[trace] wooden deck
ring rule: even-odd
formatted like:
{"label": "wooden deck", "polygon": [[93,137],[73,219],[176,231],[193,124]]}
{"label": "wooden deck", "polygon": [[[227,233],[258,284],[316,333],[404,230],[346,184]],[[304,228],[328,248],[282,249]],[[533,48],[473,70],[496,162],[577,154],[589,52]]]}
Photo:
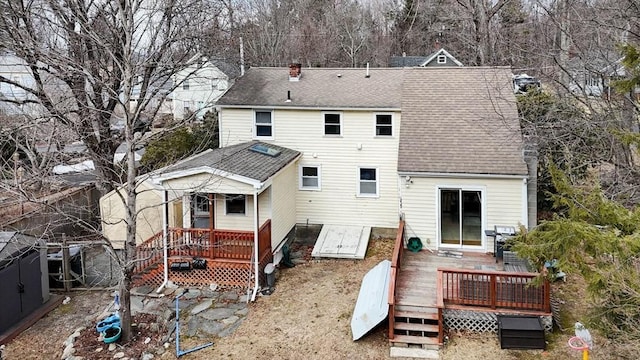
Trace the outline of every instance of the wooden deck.
{"label": "wooden deck", "polygon": [[436,287],[437,271],[438,268],[449,268],[472,269],[480,268],[487,269],[496,266],[495,259],[490,254],[473,253],[465,252],[461,258],[445,257],[436,254],[426,250],[415,253],[406,250],[403,255],[403,259],[400,265],[400,274],[397,281],[396,288],[396,304],[400,305],[426,307],[437,307]]}
{"label": "wooden deck", "polygon": [[524,270],[504,271],[502,264],[498,265],[492,255],[480,253],[449,251],[434,252],[423,250],[416,253],[404,249],[405,237],[404,221],[400,221],[392,258],[389,289],[389,339],[391,343],[403,346],[417,345],[427,349],[438,348],[443,344],[444,328],[444,309],[457,309],[484,312],[494,312],[536,315],[546,315],[550,313],[550,287],[548,281],[544,281],[540,286],[531,286],[537,275]]}

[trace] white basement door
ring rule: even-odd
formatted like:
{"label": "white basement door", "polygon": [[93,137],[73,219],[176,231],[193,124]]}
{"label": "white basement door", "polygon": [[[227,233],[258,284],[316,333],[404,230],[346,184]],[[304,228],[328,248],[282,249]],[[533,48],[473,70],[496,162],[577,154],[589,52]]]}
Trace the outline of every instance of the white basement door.
{"label": "white basement door", "polygon": [[325,224],[322,228],[312,252],[313,257],[337,258],[360,259],[364,259],[368,245],[371,229],[370,227],[339,225],[329,225]]}

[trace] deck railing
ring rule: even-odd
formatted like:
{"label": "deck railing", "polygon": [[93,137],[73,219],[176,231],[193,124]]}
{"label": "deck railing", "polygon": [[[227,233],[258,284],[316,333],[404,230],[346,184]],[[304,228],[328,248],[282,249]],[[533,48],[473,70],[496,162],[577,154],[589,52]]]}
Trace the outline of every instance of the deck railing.
{"label": "deck railing", "polygon": [[[215,259],[249,261],[252,259],[254,242],[254,233],[250,231],[190,228],[169,228],[167,240],[168,257],[201,257]],[[163,246],[162,231],[138,245],[136,250],[137,259],[135,271],[139,272],[158,262],[163,256]],[[259,229],[258,244],[259,256],[261,257],[271,248],[271,221],[269,218]]]}
{"label": "deck railing", "polygon": [[394,338],[395,309],[395,296],[396,282],[400,273],[400,269],[404,247],[405,227],[405,223],[402,219],[399,223],[397,234],[395,241],[391,262],[390,276],[388,297],[389,311],[388,317],[389,321],[389,338],[390,340]]}
{"label": "deck railing", "polygon": [[550,312],[550,284],[546,279],[539,285],[533,283],[538,274],[528,273],[446,268],[438,268],[437,294],[439,303],[446,307],[450,305],[473,306],[494,309],[505,309]]}
{"label": "deck railing", "polygon": [[163,256],[163,243],[162,232],[159,232],[136,247],[136,253],[135,272],[139,272],[158,262]]}

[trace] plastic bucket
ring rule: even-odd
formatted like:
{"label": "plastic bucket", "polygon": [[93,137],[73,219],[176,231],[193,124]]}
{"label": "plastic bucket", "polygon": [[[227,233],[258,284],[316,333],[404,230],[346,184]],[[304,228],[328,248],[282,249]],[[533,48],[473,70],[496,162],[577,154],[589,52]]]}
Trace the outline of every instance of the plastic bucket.
{"label": "plastic bucket", "polygon": [[121,328],[118,326],[111,326],[104,331],[104,343],[108,344],[116,341],[120,338],[121,334]]}

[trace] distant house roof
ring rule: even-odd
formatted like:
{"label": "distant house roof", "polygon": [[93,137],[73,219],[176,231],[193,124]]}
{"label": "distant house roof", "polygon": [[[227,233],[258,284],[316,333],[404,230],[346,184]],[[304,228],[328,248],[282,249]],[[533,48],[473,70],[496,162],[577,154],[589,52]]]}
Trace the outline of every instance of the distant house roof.
{"label": "distant house roof", "polygon": [[425,56],[392,56],[390,59],[390,67],[414,67],[421,66],[429,58]]}
{"label": "distant house roof", "polygon": [[403,173],[450,173],[473,174],[527,175],[527,170],[523,157],[522,140],[515,97],[512,90],[510,68],[464,67],[430,67],[405,69],[405,81],[402,93],[402,118],[398,159],[398,172]]}
{"label": "distant house roof", "polygon": [[296,81],[289,81],[289,68],[250,68],[242,77],[237,79],[234,85],[218,100],[217,105],[224,107],[232,106],[251,107],[280,107],[326,109],[357,108],[399,109],[401,104],[401,92],[403,77],[403,68],[371,68],[367,78],[367,70],[363,68],[302,68],[300,79]]}
{"label": "distant house roof", "polygon": [[[222,148],[210,149],[168,167],[164,169],[158,174],[161,179],[173,173],[187,172],[191,170],[206,170],[219,171],[248,178],[262,182],[268,179],[301,155],[300,152],[290,149],[257,141],[251,141]],[[258,149],[270,148],[279,153],[275,156],[269,155],[255,150],[256,144]]]}
{"label": "distant house roof", "polygon": [[446,56],[448,61],[443,65],[448,66],[463,66],[463,64],[459,61],[452,55],[443,48],[442,48],[427,56],[392,56],[390,60],[390,67],[424,67],[432,65],[439,65],[437,62],[437,58],[440,54]]}
{"label": "distant house roof", "polygon": [[[463,66],[463,64],[459,61],[443,48],[441,48],[433,53],[427,57],[425,61],[421,64],[419,66],[425,67],[431,65],[435,60],[437,64],[437,57],[441,55],[443,55],[454,64],[458,66]],[[447,66],[451,66],[449,62],[447,62]]]}

